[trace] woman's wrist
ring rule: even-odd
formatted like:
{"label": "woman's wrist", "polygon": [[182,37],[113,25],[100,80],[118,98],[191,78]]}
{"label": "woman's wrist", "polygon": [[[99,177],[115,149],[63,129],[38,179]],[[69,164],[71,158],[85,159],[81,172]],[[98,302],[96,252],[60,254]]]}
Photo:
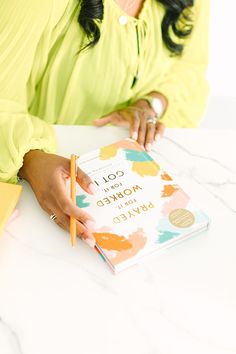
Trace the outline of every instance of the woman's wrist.
{"label": "woman's wrist", "polygon": [[155,98],[161,99],[159,100],[162,102],[163,106],[163,113],[165,112],[168,106],[168,101],[167,97],[160,93],[156,92],[151,92],[149,95]]}
{"label": "woman's wrist", "polygon": [[19,169],[18,177],[22,179],[24,179],[28,181],[30,180],[30,177],[32,173],[32,169],[31,167],[38,155],[43,153],[42,151],[38,150],[31,150],[24,155],[23,164],[20,170]]}
{"label": "woman's wrist", "polygon": [[[152,92],[139,99],[146,102],[145,103],[147,106],[148,107],[152,109],[154,115],[158,117],[159,118],[161,118],[165,112],[168,106],[168,102],[167,98],[163,95],[157,92]],[[159,100],[154,100],[156,98]]]}

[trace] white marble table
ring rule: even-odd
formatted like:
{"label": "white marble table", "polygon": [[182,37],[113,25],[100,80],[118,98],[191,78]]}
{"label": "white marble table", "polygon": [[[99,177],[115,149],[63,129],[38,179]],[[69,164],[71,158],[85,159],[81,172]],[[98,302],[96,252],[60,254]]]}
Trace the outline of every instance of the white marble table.
{"label": "white marble table", "polygon": [[[219,97],[221,96],[210,96],[209,98],[208,105],[205,116],[200,125],[201,128],[220,129],[236,129],[236,97],[225,96]],[[234,81],[231,77],[232,82]]]}
{"label": "white marble table", "polygon": [[[154,155],[177,179],[184,188],[208,214],[212,220],[209,230],[167,251],[160,256],[152,255],[143,263],[114,276],[96,253],[79,240],[76,249],[71,248],[69,238],[66,233],[58,228],[39,207],[27,183],[23,183],[24,191],[19,204],[20,216],[9,226],[0,239],[0,354],[191,354],[229,354],[236,353],[236,154],[236,131],[210,130],[182,130],[174,129],[167,131],[164,139],[156,145]],[[68,157],[71,151],[81,153],[128,135],[126,130],[110,127],[99,130],[92,127],[57,127],[60,153]]]}

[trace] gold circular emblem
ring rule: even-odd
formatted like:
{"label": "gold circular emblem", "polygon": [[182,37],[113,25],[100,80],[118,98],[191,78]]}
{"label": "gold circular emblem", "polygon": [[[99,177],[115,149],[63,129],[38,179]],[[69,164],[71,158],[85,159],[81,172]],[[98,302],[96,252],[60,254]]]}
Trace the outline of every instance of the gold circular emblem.
{"label": "gold circular emblem", "polygon": [[194,217],[193,213],[186,209],[181,208],[177,209],[176,209],[169,213],[169,221],[175,226],[181,228],[185,228],[189,227],[193,225],[195,221],[195,217]]}

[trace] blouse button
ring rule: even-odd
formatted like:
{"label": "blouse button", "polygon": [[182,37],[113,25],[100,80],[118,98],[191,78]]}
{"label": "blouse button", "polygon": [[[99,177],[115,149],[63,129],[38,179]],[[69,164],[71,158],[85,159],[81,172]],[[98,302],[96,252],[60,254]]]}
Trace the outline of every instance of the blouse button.
{"label": "blouse button", "polygon": [[123,15],[119,17],[119,23],[122,25],[126,25],[128,21],[127,17]]}

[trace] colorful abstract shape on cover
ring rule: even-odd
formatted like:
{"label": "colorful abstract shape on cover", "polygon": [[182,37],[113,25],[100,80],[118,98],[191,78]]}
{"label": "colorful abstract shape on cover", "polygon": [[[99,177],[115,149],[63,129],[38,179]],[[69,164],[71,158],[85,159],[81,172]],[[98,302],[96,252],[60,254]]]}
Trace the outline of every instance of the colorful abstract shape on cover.
{"label": "colorful abstract shape on cover", "polygon": [[[108,256],[114,265],[122,262],[134,256],[145,246],[147,239],[144,234],[143,230],[139,229],[131,234],[126,238],[124,236],[120,236],[109,233],[104,234],[102,233],[93,233],[94,236],[98,245],[102,248],[104,253]],[[107,250],[108,251],[113,251],[112,253],[108,254]]]}
{"label": "colorful abstract shape on cover", "polygon": [[162,180],[167,181],[172,181],[172,179],[164,170],[161,175]]}
{"label": "colorful abstract shape on cover", "polygon": [[163,186],[162,197],[161,195],[162,199],[164,197],[169,197],[173,195],[179,188],[179,186],[175,185],[171,185],[167,184],[169,185],[165,185]]}
{"label": "colorful abstract shape on cover", "polygon": [[108,250],[119,251],[126,250],[132,248],[132,245],[126,237],[118,235],[111,233],[100,233],[94,232],[93,234],[95,238],[97,243],[104,249]]}
{"label": "colorful abstract shape on cover", "polygon": [[159,243],[161,244],[171,240],[176,237],[180,235],[180,233],[178,232],[173,232],[166,230],[158,230],[159,233],[158,242]]}
{"label": "colorful abstract shape on cover", "polygon": [[143,177],[147,175],[155,176],[159,173],[160,169],[159,165],[155,162],[153,158],[142,149],[139,145],[129,141],[122,141],[122,142],[104,147],[100,148],[100,156],[99,154],[101,160],[108,160],[115,157],[120,149],[122,149],[125,155],[126,160],[132,162],[132,170],[138,174]]}
{"label": "colorful abstract shape on cover", "polygon": [[80,208],[84,208],[89,207],[90,203],[85,201],[87,199],[87,195],[83,195],[79,194],[80,195],[76,195],[76,205]]}

